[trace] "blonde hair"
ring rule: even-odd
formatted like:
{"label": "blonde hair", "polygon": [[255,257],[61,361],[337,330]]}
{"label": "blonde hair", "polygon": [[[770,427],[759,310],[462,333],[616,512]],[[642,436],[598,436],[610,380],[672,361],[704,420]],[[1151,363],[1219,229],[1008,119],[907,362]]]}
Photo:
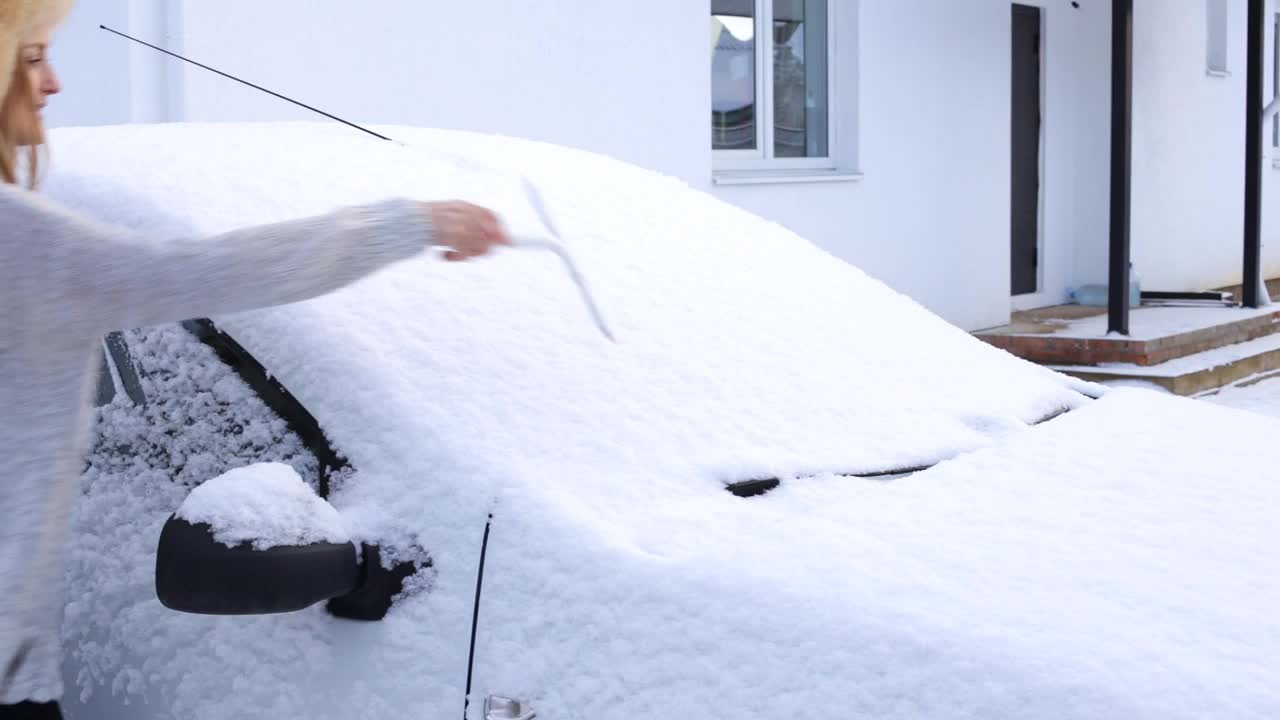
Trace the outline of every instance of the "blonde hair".
{"label": "blonde hair", "polygon": [[[40,159],[44,130],[40,116],[32,104],[33,89],[24,65],[20,61],[15,64],[6,95],[0,102],[0,181],[10,184],[17,184],[24,171],[28,187],[34,189],[38,186],[39,180]],[[31,144],[23,139],[40,138],[40,144]],[[25,160],[25,168],[21,167]]]}

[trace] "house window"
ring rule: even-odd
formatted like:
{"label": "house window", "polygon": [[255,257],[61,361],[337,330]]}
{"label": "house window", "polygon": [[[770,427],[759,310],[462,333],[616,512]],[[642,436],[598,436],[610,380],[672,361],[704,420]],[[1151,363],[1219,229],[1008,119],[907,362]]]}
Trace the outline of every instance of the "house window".
{"label": "house window", "polygon": [[832,36],[829,0],[711,0],[712,91],[712,143],[718,169],[804,169],[833,168]]}
{"label": "house window", "polygon": [[1228,75],[1228,0],[1207,0],[1207,70],[1210,75]]}

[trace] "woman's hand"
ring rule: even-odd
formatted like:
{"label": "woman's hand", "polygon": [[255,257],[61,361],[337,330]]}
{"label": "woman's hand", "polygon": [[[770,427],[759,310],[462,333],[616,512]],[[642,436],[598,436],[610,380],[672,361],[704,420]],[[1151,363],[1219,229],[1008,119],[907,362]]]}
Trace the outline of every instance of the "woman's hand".
{"label": "woman's hand", "polygon": [[512,245],[511,239],[496,215],[488,209],[462,201],[423,203],[424,207],[435,229],[437,243],[448,248],[444,258],[451,261],[460,261],[484,255],[496,246]]}

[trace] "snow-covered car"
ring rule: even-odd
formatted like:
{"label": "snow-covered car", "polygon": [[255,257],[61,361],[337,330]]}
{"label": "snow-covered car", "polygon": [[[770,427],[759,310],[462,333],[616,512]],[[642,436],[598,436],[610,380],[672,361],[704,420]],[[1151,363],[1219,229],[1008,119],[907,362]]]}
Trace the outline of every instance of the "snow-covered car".
{"label": "snow-covered car", "polygon": [[[425,254],[321,299],[284,307],[125,332],[111,346],[108,382],[79,506],[64,634],[68,716],[75,718],[518,718],[645,719],[938,718],[1280,718],[1280,534],[1275,421],[1182,398],[1083,384],[992,348],[793,233],[674,180],[590,153],[508,138],[401,127],[377,128],[405,144],[377,141],[336,125],[289,123],[140,126],[56,130],[49,195],[95,217],[157,236],[214,233],[388,197],[463,198],[496,208],[523,246],[460,265]],[[602,334],[561,259],[537,241],[562,243],[617,342]]]}

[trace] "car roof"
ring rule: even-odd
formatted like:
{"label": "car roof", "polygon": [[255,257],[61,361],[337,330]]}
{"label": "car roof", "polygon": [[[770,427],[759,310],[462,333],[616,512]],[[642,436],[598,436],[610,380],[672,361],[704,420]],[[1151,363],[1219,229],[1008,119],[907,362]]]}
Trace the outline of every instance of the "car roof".
{"label": "car roof", "polygon": [[[526,180],[536,187],[619,339],[609,344],[596,330],[558,259],[544,252],[512,250],[469,264],[442,263],[429,255],[400,264],[336,293],[309,302],[216,319],[314,414],[335,448],[362,471],[345,503],[382,508],[369,533],[418,533],[439,550],[470,548],[472,522],[506,483],[530,483],[565,501],[703,492],[742,480],[829,472],[863,474],[930,465],[1087,402],[1067,378],[1014,358],[949,325],[913,301],[789,231],[669,178],[591,153],[510,138],[399,127],[379,128],[402,146],[322,123],[230,123],[65,129],[54,135],[60,159],[47,184],[50,194],[91,214],[153,235],[210,234],[397,195],[432,200],[459,198],[493,207],[519,239],[548,236],[524,189]],[[384,508],[406,507],[406,496],[450,510],[429,527],[417,528],[414,515],[392,516]]]}

